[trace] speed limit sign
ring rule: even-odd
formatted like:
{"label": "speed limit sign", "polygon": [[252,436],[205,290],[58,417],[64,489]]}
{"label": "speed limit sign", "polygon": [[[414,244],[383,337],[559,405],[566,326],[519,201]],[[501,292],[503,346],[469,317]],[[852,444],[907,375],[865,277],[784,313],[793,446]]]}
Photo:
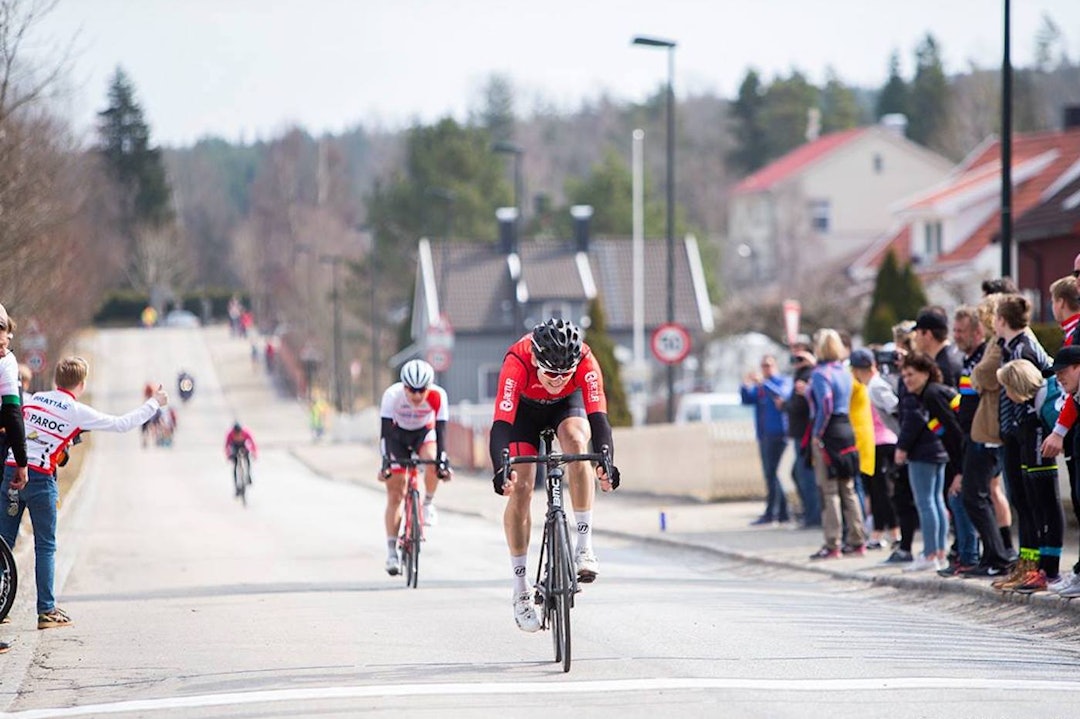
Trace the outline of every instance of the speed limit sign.
{"label": "speed limit sign", "polygon": [[667,364],[678,364],[689,354],[691,347],[691,339],[689,334],[683,326],[677,323],[668,323],[659,326],[651,335],[651,349],[655,357],[661,362]]}

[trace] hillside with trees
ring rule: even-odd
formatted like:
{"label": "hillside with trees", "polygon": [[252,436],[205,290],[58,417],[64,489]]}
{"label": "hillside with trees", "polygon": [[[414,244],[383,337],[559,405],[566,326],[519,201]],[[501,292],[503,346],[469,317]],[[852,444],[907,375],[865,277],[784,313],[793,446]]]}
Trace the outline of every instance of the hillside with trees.
{"label": "hillside with trees", "polygon": [[[423,235],[458,242],[494,242],[496,235],[495,208],[514,202],[514,158],[491,150],[495,141],[512,142],[521,149],[525,238],[569,236],[569,206],[591,203],[593,234],[624,236],[630,232],[630,148],[633,129],[645,131],[646,235],[656,241],[664,235],[665,87],[639,105],[600,94],[567,111],[536,100],[526,111],[510,79],[491,75],[465,120],[448,118],[399,130],[366,126],[363,116],[345,133],[315,137],[299,126],[249,144],[208,137],[188,147],[159,148],[142,114],[138,89],[120,67],[101,103],[99,130],[93,147],[77,147],[66,119],[46,100],[55,83],[73,68],[67,58],[55,65],[31,68],[30,81],[0,83],[0,245],[4,250],[4,300],[15,315],[62,317],[51,331],[61,337],[90,319],[110,295],[132,292],[165,307],[191,298],[237,292],[249,297],[264,328],[281,327],[292,344],[311,344],[328,357],[330,302],[337,299],[344,309],[344,355],[369,367],[375,344],[382,359],[398,350],[398,328],[409,315],[417,239]],[[905,113],[909,137],[957,161],[999,129],[1000,75],[998,68],[944,68],[939,41],[928,33],[913,52],[911,77],[902,76],[900,51],[883,48],[881,87],[851,87],[833,70],[819,86],[797,68],[772,78],[748,67],[735,98],[685,93],[677,95],[676,233],[694,232],[703,248],[715,301],[726,303],[725,330],[752,328],[761,317],[751,298],[719,285],[718,259],[725,237],[727,192],[741,178],[805,142],[810,124],[825,133],[877,122],[884,113]],[[1039,32],[1037,62],[1015,70],[1016,132],[1058,128],[1063,105],[1080,103],[1080,65],[1064,53],[1060,32],[1048,17]],[[0,71],[5,79],[27,70],[20,44],[50,4],[39,0],[5,3]],[[817,318],[858,331],[863,323],[834,282],[822,277]]]}

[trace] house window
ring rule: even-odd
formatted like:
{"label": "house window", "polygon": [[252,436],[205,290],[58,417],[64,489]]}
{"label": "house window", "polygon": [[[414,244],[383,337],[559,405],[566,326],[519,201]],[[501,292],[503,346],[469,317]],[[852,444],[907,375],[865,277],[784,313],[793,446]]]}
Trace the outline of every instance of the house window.
{"label": "house window", "polygon": [[924,225],[924,256],[926,260],[931,260],[942,254],[943,248],[943,231],[941,221],[927,221]]}
{"label": "house window", "polygon": [[478,396],[481,401],[492,401],[496,395],[498,381],[501,365],[495,364],[489,364],[485,365],[480,365],[478,369]]}
{"label": "house window", "polygon": [[828,200],[812,200],[810,203],[810,209],[811,225],[813,230],[824,233],[828,232],[830,228],[830,204]]}
{"label": "house window", "polygon": [[571,315],[571,307],[569,303],[561,302],[544,302],[541,308],[541,315],[543,319],[540,321],[545,321],[550,318],[574,321]]}
{"label": "house window", "polygon": [[884,163],[881,154],[875,153],[872,160],[873,166],[873,170],[875,174],[881,174],[883,171],[883,167]]}

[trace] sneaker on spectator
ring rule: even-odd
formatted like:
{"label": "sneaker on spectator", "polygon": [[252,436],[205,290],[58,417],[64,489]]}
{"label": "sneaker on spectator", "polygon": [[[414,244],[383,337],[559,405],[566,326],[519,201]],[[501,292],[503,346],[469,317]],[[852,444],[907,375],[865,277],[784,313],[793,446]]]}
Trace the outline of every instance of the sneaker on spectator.
{"label": "sneaker on spectator", "polygon": [[902,570],[905,572],[915,572],[932,570],[936,570],[941,568],[936,557],[928,557],[924,555],[916,556],[909,565]]}
{"label": "sneaker on spectator", "polygon": [[768,515],[762,515],[750,523],[750,526],[773,526],[776,522]]}
{"label": "sneaker on spectator", "polygon": [[866,549],[871,550],[879,550],[884,549],[885,544],[880,540],[873,539],[866,543]]}
{"label": "sneaker on spectator", "polygon": [[840,558],[842,555],[840,549],[824,546],[809,557],[812,560],[835,559]]}
{"label": "sneaker on spectator", "polygon": [[996,589],[1002,590],[1008,585],[1018,585],[1026,574],[1035,566],[1030,560],[1025,559],[1018,561],[1014,564],[1010,573],[1006,576],[993,582],[991,586]]}
{"label": "sneaker on spectator", "polygon": [[1073,575],[1073,579],[1068,585],[1057,590],[1058,595],[1063,598],[1070,599],[1080,597],[1080,575]]}
{"label": "sneaker on spectator", "polygon": [[976,565],[969,565],[956,561],[948,564],[943,568],[938,570],[939,576],[948,577],[958,577],[976,568]]}
{"label": "sneaker on spectator", "polygon": [[1039,577],[1040,570],[1036,569],[1030,569],[1022,575],[1010,581],[1004,583],[998,588],[1002,591],[1015,591],[1021,586],[1035,582]]}
{"label": "sneaker on spectator", "polygon": [[38,614],[38,630],[71,626],[73,623],[69,616],[62,610],[56,607],[50,611]]}
{"label": "sneaker on spectator", "polygon": [[856,545],[844,544],[841,549],[841,553],[846,556],[865,556],[866,552],[866,545]]}
{"label": "sneaker on spectator", "polygon": [[1014,591],[1024,594],[1030,594],[1047,590],[1049,581],[1045,571],[1040,569],[1030,574],[1025,582],[1016,587]]}
{"label": "sneaker on spectator", "polygon": [[1053,581],[1048,584],[1048,590],[1056,593],[1068,586],[1073,582],[1077,575],[1071,572],[1060,575],[1058,579]]}
{"label": "sneaker on spectator", "polygon": [[513,603],[515,623],[520,630],[531,633],[540,630],[540,622],[535,611],[532,594],[528,592],[521,592],[514,595]]}
{"label": "sneaker on spectator", "polygon": [[881,563],[886,564],[902,564],[911,563],[914,559],[911,552],[896,547],[892,552],[888,558]]}
{"label": "sneaker on spectator", "polygon": [[992,578],[997,579],[1006,577],[1009,573],[1009,568],[986,564],[981,564],[960,573],[964,578]]}

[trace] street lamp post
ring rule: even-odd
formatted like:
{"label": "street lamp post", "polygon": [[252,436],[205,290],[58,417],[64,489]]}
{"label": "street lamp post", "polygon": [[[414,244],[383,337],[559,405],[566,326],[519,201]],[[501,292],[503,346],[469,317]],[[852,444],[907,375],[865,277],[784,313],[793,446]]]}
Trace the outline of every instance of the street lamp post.
{"label": "street lamp post", "polygon": [[492,144],[492,151],[502,154],[510,154],[514,156],[514,205],[518,213],[515,223],[515,241],[520,242],[523,219],[523,209],[522,204],[523,198],[522,159],[524,152],[523,148],[514,143],[505,141],[498,141]]}
{"label": "street lamp post", "polygon": [[1012,72],[1010,52],[1010,0],[1004,0],[1004,34],[1002,71],[1001,160],[1001,200],[1000,223],[1001,263],[1001,277],[1012,277],[1013,267],[1011,162],[1012,152]]}
{"label": "street lamp post", "polygon": [[[632,44],[641,46],[665,48],[668,52],[668,75],[667,88],[666,189],[666,319],[669,324],[675,322],[674,299],[674,240],[675,134],[675,110],[673,85],[674,71],[674,53],[677,43],[673,41],[647,36],[634,36]],[[673,364],[667,364],[667,421],[673,423],[675,411],[674,382],[675,368]]]}

